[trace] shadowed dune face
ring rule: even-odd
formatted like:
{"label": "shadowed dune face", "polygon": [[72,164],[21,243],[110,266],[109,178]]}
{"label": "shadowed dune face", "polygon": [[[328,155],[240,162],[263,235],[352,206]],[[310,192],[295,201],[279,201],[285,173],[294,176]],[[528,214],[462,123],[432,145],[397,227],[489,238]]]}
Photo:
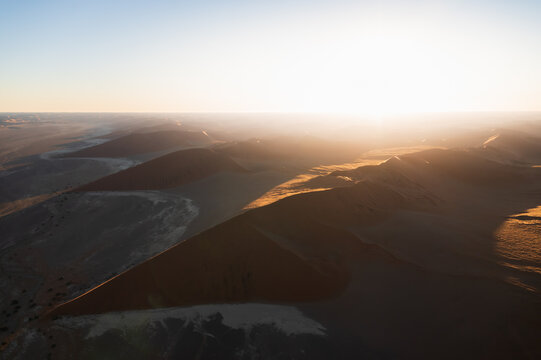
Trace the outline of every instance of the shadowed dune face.
{"label": "shadowed dune face", "polygon": [[236,172],[246,172],[243,168],[234,161],[226,156],[207,149],[190,149],[174,152],[133,167],[108,176],[78,188],[74,191],[111,191],[134,190],[149,190],[173,188],[191,182],[195,181],[216,173],[225,171]]}
{"label": "shadowed dune face", "polygon": [[323,269],[304,261],[293,253],[284,249],[249,224],[246,217],[241,216],[193,238],[115,278],[86,294],[54,310],[53,315],[98,313],[131,309],[143,309],[207,303],[242,302],[253,300],[258,301],[307,301],[332,296],[344,288],[347,282],[347,274],[343,269],[329,265]]}
{"label": "shadowed dune face", "polygon": [[134,133],[123,136],[95,146],[70,153],[65,155],[65,157],[123,157],[140,154],[156,152],[180,147],[210,145],[213,141],[204,131],[197,131],[166,130],[162,131],[139,133]]}
{"label": "shadowed dune face", "polygon": [[310,137],[279,137],[270,139],[252,139],[245,141],[232,142],[218,145],[214,147],[215,150],[235,158],[257,161],[273,161],[278,160],[284,162],[295,160],[300,160],[319,164],[349,161],[356,159],[362,152],[364,148],[358,145],[345,142],[333,142]]}
{"label": "shadowed dune face", "polygon": [[409,197],[377,184],[366,182],[351,187],[298,195],[284,199],[268,206],[252,210],[190,239],[100,286],[86,294],[56,309],[53,314],[79,314],[209,303],[256,301],[313,301],[339,295],[346,287],[350,278],[349,263],[366,257],[375,258],[383,262],[394,261],[393,257],[371,245],[366,245],[346,229],[351,224],[371,224],[385,218],[391,212],[401,208],[420,209],[433,206],[432,204],[420,204]]}

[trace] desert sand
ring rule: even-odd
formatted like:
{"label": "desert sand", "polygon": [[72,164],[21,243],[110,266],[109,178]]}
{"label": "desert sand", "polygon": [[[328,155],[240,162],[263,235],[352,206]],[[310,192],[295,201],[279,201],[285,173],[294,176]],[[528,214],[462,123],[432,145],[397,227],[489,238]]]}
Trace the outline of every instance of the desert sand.
{"label": "desert sand", "polygon": [[[463,141],[475,147],[443,148],[444,138],[432,145],[423,140],[407,144],[397,141],[392,147],[365,151],[361,147],[342,153],[327,142],[308,141],[305,145],[274,138],[255,140],[236,139],[206,148],[175,151],[109,175],[50,199],[41,199],[43,186],[12,212],[0,218],[0,227],[5,235],[1,271],[12,276],[3,283],[14,295],[4,305],[10,354],[36,354],[52,333],[60,347],[54,354],[88,354],[128,352],[137,357],[130,339],[145,339],[150,347],[141,356],[161,356],[166,352],[153,347],[172,337],[189,347],[175,354],[191,354],[195,342],[211,340],[217,349],[256,346],[258,322],[240,337],[250,338],[250,345],[237,345],[219,335],[237,331],[222,324],[220,314],[235,304],[269,303],[299,310],[307,320],[324,329],[315,336],[280,334],[275,346],[285,352],[291,342],[324,358],[408,358],[457,358],[466,353],[473,358],[534,358],[541,354],[539,306],[541,279],[539,204],[541,169],[536,159],[536,132],[496,130],[480,129]],[[34,164],[5,175],[4,198],[13,200],[12,192],[31,188],[28,174],[56,173],[55,184],[68,167],[92,159],[75,157],[61,158],[48,155]],[[188,313],[205,303],[217,312],[191,323],[164,314]],[[102,170],[92,165],[80,180],[96,178]],[[18,312],[12,301],[30,301],[31,310]],[[143,131],[131,128],[128,133],[153,133],[160,128],[150,125]],[[190,332],[189,327],[205,330],[204,340]],[[264,328],[264,339],[279,330]],[[109,142],[124,136],[120,128]],[[117,321],[129,315],[130,325]],[[21,179],[19,188],[12,183],[8,179]],[[89,338],[84,331],[101,334]],[[155,312],[164,313],[152,321]]]}

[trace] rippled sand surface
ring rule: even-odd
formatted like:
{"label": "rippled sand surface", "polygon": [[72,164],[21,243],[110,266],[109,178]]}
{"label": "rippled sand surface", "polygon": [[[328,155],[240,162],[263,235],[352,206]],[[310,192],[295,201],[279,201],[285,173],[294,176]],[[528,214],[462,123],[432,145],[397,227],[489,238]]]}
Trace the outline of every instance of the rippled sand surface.
{"label": "rippled sand surface", "polygon": [[541,263],[539,259],[541,259],[541,206],[529,209],[525,212],[511,216],[496,231],[496,239],[497,237],[496,252],[508,261],[507,265],[519,269],[541,273]]}

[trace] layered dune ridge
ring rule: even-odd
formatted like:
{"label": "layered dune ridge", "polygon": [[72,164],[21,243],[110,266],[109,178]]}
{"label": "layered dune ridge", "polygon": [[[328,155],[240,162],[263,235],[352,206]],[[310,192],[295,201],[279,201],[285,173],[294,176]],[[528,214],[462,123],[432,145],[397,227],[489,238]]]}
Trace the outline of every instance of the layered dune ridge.
{"label": "layered dune ridge", "polygon": [[368,180],[387,185],[404,192],[410,189],[425,189],[431,185],[437,188],[461,185],[473,187],[481,186],[488,187],[517,186],[522,183],[526,183],[534,178],[539,172],[529,168],[523,168],[504,164],[481,157],[475,150],[454,150],[433,149],[392,157],[378,165],[368,165],[352,169],[334,171],[326,175],[312,178],[301,186],[314,189],[349,186],[363,180]]}
{"label": "layered dune ridge", "polygon": [[[416,233],[426,218],[422,214],[435,216],[449,210],[458,221],[466,220],[470,215],[460,209],[476,205],[469,200],[478,192],[498,205],[499,199],[494,196],[533,179],[541,179],[539,169],[509,166],[485,160],[467,151],[430,150],[393,158],[378,166],[364,166],[354,170],[340,171],[321,177],[319,181],[348,178],[347,182],[329,190],[309,192],[285,198],[269,205],[249,211],[187,240],[110,280],[85,294],[54,309],[50,315],[72,315],[200,304],[256,301],[269,302],[307,302],[339,297],[363,274],[355,270],[359,264],[378,264],[378,270],[403,266],[417,269],[419,265],[410,263],[426,252],[413,241],[409,260],[402,259],[372,239],[370,230],[388,222],[400,213],[419,214],[399,232],[405,234],[410,230]],[[455,268],[468,263],[468,256],[461,258],[460,242],[445,244],[434,238],[436,246],[447,247]],[[494,211],[496,218],[474,231],[489,231],[498,218],[499,204]],[[502,270],[497,270],[489,275],[504,278]],[[491,178],[497,179],[496,188],[487,185]],[[459,284],[470,284],[470,280],[464,278]],[[430,241],[430,235],[420,233],[427,238],[420,241]],[[486,255],[490,253],[490,245],[486,244]],[[437,271],[444,271],[445,267],[436,266]],[[473,279],[481,273],[472,272]],[[482,235],[479,239],[490,240]],[[443,227],[437,231],[448,231]],[[454,236],[463,236],[458,232]]]}
{"label": "layered dune ridge", "polygon": [[254,139],[224,143],[215,146],[214,149],[231,157],[250,160],[269,161],[279,160],[284,161],[295,159],[309,159],[326,162],[333,160],[344,159],[354,159],[360,154],[362,147],[345,142],[335,142],[322,140],[310,137],[284,137],[286,136],[269,139]]}
{"label": "layered dune ridge", "polygon": [[368,257],[384,263],[397,260],[376,246],[363,243],[347,229],[354,225],[369,225],[382,220],[398,209],[408,209],[422,211],[434,208],[434,201],[400,193],[384,185],[366,181],[352,186],[291,196],[269,205],[249,211],[181,243],[167,251],[120,275],[53,311],[53,315],[97,313],[133,309],[190,305],[194,304],[255,301],[312,301],[337,296],[346,288],[351,276],[350,263]]}
{"label": "layered dune ridge", "polygon": [[219,172],[245,172],[246,170],[228,157],[208,149],[189,149],[174,152],[149,161],[131,168],[110,175],[75,189],[75,191],[112,191],[135,190],[149,190],[173,188],[191,182],[198,180]]}
{"label": "layered dune ridge", "polygon": [[171,149],[182,147],[208,145],[214,141],[205,132],[201,131],[164,130],[160,131],[133,133],[109,141],[101,144],[66,154],[65,157],[125,157],[139,154],[150,153]]}
{"label": "layered dune ridge", "polygon": [[[532,173],[529,169],[523,169],[489,160],[483,157],[477,155],[474,151],[460,150],[453,150],[433,149],[411,154],[402,155],[398,157],[394,157],[385,162],[382,167],[387,171],[401,171],[407,168],[416,172],[420,175],[428,171],[433,175],[437,175],[446,181],[457,181],[473,185],[495,186],[509,184],[516,184],[520,182],[527,181]],[[337,176],[351,176],[355,177],[362,174],[369,175],[374,172],[374,167],[365,169],[361,168],[353,170],[341,172],[336,172],[330,175]],[[380,174],[379,168],[375,173]]]}
{"label": "layered dune ridge", "polygon": [[496,134],[487,139],[483,144],[484,151],[500,158],[507,158],[517,162],[523,162],[535,164],[541,164],[541,138],[529,135],[523,132],[508,130],[499,130]]}

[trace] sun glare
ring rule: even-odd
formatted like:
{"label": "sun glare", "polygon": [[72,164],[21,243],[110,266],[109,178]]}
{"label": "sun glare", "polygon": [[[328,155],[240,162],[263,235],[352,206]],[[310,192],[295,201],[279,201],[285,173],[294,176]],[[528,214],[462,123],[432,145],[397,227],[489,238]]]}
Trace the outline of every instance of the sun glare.
{"label": "sun glare", "polygon": [[[441,19],[430,22],[416,18],[353,16],[347,18],[331,19],[325,27],[315,20],[304,19],[302,23],[287,22],[278,27],[273,23],[262,23],[255,29],[239,28],[230,36],[199,44],[205,61],[196,63],[194,74],[205,74],[190,82],[198,84],[188,93],[179,94],[178,99],[187,94],[194,104],[212,104],[226,110],[302,112],[332,112],[374,115],[378,116],[400,113],[492,110],[504,110],[513,106],[513,95],[521,90],[527,78],[519,69],[532,60],[524,55],[523,44],[512,44],[505,34],[500,37],[490,36],[464,21],[457,28],[455,19],[442,15]],[[499,86],[502,82],[509,85],[505,88]]]}

